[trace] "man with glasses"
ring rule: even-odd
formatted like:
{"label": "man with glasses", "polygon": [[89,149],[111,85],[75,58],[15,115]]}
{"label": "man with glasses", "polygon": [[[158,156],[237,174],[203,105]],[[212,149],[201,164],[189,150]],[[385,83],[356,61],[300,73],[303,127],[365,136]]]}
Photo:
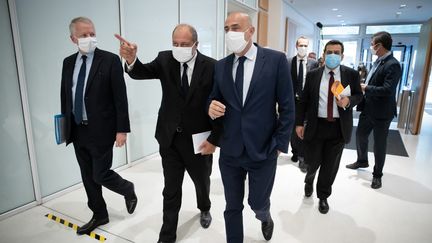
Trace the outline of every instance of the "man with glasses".
{"label": "man with glasses", "polygon": [[[353,124],[352,107],[358,104],[362,98],[362,94],[359,79],[359,75],[357,71],[351,68],[339,64],[343,58],[344,46],[339,40],[330,40],[325,46],[323,55],[325,63],[325,66],[311,71],[307,73],[305,86],[296,111],[296,130],[297,134],[305,143],[305,158],[308,163],[307,173],[305,177],[305,185],[304,189],[306,197],[310,197],[313,192],[313,184],[316,173],[319,169],[318,179],[316,187],[317,195],[319,199],[319,212],[326,214],[329,209],[327,198],[331,195],[332,189],[332,185],[336,177],[344,145],[350,141]],[[345,94],[335,97],[333,90],[337,84],[342,85],[343,89],[349,86],[351,91]],[[305,121],[308,121],[305,127]]]}
{"label": "man with glasses", "polygon": [[368,159],[368,141],[369,135],[373,130],[374,138],[374,151],[375,165],[373,171],[373,177],[371,186],[374,190],[382,187],[381,177],[383,176],[383,170],[386,154],[387,139],[390,123],[397,113],[396,106],[396,98],[395,98],[397,86],[401,78],[402,72],[400,64],[390,51],[392,46],[392,39],[390,34],[386,32],[378,32],[373,35],[370,49],[373,55],[377,55],[378,57],[367,77],[365,83],[361,85],[364,96],[364,100],[356,107],[361,112],[356,133],[357,155],[357,161],[345,167],[352,169],[365,168],[369,166]]}
{"label": "man with glasses", "polygon": [[[195,28],[186,24],[178,24],[172,32],[172,50],[160,52],[158,56],[152,62],[145,64],[140,62],[136,55],[137,49],[136,44],[130,43],[120,36],[115,36],[121,41],[120,54],[126,61],[126,72],[134,79],[159,79],[162,87],[162,98],[155,136],[160,146],[160,151],[164,176],[163,203],[163,223],[160,233],[158,243],[175,242],[178,222],[178,216],[182,200],[182,186],[185,170],[188,172],[195,186],[198,208],[200,212],[200,223],[203,228],[208,228],[212,220],[210,209],[211,204],[209,196],[210,190],[210,176],[212,169],[212,154],[215,150],[221,133],[221,127],[217,125],[215,120],[212,124],[205,111],[205,106],[213,84],[214,59],[203,55],[197,50],[198,44],[198,37]],[[211,131],[209,137],[200,144],[201,153],[195,154],[191,135],[201,132]]]}

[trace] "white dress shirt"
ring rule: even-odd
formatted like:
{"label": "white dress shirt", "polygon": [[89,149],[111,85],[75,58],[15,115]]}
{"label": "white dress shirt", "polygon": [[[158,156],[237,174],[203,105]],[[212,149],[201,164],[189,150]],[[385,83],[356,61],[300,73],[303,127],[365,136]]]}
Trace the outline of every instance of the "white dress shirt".
{"label": "white dress shirt", "polygon": [[[321,80],[320,87],[319,96],[319,100],[318,117],[321,118],[327,118],[327,111],[328,95],[329,81],[331,76],[328,72],[332,71],[334,72],[334,78],[335,82],[337,80],[341,81],[340,68],[340,66],[333,70],[331,70],[325,66]],[[333,99],[333,118],[339,118],[339,114],[336,102],[336,98],[334,96]]]}
{"label": "white dress shirt", "polygon": [[[244,104],[248,91],[251,81],[253,73],[256,60],[257,52],[257,47],[253,44],[252,43],[251,47],[245,55],[246,59],[243,65],[244,65],[243,89],[243,98],[242,103]],[[233,64],[233,71],[232,69],[233,79],[235,83],[235,81],[236,73],[239,62],[239,56],[235,54]]]}

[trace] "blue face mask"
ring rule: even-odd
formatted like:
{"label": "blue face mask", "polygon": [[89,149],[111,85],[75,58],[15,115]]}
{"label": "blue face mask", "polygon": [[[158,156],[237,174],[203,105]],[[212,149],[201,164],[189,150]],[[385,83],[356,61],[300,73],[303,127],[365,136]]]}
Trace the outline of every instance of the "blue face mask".
{"label": "blue face mask", "polygon": [[336,54],[329,54],[325,56],[325,62],[326,66],[330,69],[334,69],[340,65],[341,60],[341,56]]}

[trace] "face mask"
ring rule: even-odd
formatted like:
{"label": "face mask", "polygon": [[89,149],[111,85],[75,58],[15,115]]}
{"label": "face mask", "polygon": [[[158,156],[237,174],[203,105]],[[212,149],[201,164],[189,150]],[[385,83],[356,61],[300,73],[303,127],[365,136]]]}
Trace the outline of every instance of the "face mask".
{"label": "face mask", "polygon": [[78,47],[82,52],[87,54],[90,53],[94,52],[94,49],[95,51],[97,45],[97,41],[96,37],[88,37],[84,38],[78,38]]}
{"label": "face mask", "polygon": [[378,49],[375,50],[374,48],[375,44],[374,46],[370,46],[370,48],[372,55],[377,55],[377,53]]}
{"label": "face mask", "polygon": [[177,47],[173,46],[172,49],[172,53],[174,57],[178,62],[183,63],[184,63],[192,59],[194,55],[192,51],[193,47]]}
{"label": "face mask", "polygon": [[297,51],[299,57],[304,57],[306,55],[307,51],[307,47],[299,47],[298,46]]}
{"label": "face mask", "polygon": [[225,40],[227,45],[227,49],[232,52],[236,53],[240,53],[244,50],[248,43],[245,39],[244,36],[244,32],[240,32],[228,31],[225,36]]}
{"label": "face mask", "polygon": [[340,65],[341,60],[341,56],[336,54],[330,54],[325,56],[325,62],[326,66],[330,69],[334,69]]}

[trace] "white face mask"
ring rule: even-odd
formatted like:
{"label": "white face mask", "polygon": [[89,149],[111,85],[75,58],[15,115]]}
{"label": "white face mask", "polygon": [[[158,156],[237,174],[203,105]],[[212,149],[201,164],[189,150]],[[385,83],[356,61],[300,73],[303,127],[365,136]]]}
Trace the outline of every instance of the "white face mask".
{"label": "white face mask", "polygon": [[299,47],[298,46],[297,51],[299,57],[303,57],[306,56],[307,52],[307,47]]}
{"label": "white face mask", "polygon": [[244,50],[248,43],[245,39],[244,32],[242,32],[228,31],[225,36],[226,46],[227,44],[227,49],[231,52],[236,53],[240,53]]}
{"label": "white face mask", "polygon": [[78,47],[80,51],[87,54],[89,53],[93,53],[95,50],[97,46],[97,41],[96,37],[86,37],[84,38],[78,38]]}
{"label": "white face mask", "polygon": [[194,55],[193,50],[193,46],[196,44],[194,43],[195,44],[191,47],[177,47],[173,46],[172,48],[172,52],[173,56],[178,62],[183,63],[184,63],[192,59]]}

